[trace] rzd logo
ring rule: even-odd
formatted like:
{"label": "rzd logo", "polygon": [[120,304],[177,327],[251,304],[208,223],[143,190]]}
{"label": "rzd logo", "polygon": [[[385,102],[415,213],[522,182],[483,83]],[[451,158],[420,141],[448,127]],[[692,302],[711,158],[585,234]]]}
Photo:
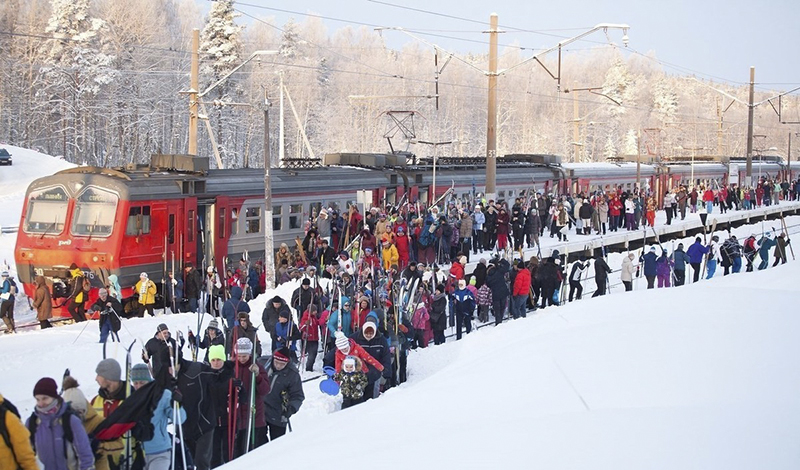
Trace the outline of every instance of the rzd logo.
{"label": "rzd logo", "polygon": [[71,245],[72,241],[71,239],[67,240],[62,240],[58,242],[58,246],[67,246]]}

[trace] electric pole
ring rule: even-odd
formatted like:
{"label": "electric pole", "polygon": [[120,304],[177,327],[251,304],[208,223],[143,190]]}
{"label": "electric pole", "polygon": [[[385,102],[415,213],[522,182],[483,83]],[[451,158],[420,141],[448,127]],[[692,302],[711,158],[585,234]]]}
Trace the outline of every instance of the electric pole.
{"label": "electric pole", "polygon": [[273,211],[271,197],[271,178],[270,173],[271,161],[269,127],[269,111],[270,103],[267,91],[265,87],[264,94],[264,140],[263,144],[264,162],[264,187],[265,209],[264,214],[265,252],[264,257],[265,263],[264,268],[266,284],[266,289],[270,289],[274,288],[276,280],[274,257],[273,230]]}
{"label": "electric pole", "polygon": [[748,107],[748,127],[746,149],[747,154],[746,157],[746,185],[752,187],[752,162],[753,140],[754,101],[754,85],[755,67],[751,65],[750,72],[750,81]]}
{"label": "electric pole", "polygon": [[189,110],[189,126],[188,149],[188,154],[197,156],[198,113],[199,107],[199,100],[198,96],[199,90],[199,29],[195,28],[192,32],[192,48],[190,77]]}
{"label": "electric pole", "polygon": [[496,135],[497,119],[497,81],[498,47],[497,37],[498,31],[498,16],[495,12],[490,15],[490,41],[489,60],[488,83],[488,108],[487,131],[486,168],[485,196],[487,200],[491,200],[495,199],[496,185],[496,169],[497,147]]}

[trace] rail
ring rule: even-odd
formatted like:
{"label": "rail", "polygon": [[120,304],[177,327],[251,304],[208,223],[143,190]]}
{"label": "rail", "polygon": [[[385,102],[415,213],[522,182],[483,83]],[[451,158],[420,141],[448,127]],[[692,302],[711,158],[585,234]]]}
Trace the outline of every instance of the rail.
{"label": "rail", "polygon": [[0,226],[0,233],[5,233],[3,234],[10,233],[17,233],[19,228],[19,226]]}

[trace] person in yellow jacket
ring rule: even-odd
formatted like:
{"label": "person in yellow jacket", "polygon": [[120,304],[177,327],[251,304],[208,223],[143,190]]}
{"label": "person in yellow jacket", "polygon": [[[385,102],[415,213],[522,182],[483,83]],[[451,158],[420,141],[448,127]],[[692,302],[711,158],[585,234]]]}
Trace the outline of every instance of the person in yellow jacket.
{"label": "person in yellow jacket", "polygon": [[80,391],[78,381],[71,376],[65,376],[62,382],[62,391],[61,395],[64,401],[70,403],[71,409],[77,413],[81,419],[87,434],[91,434],[94,430],[103,420],[94,408],[90,406],[88,401],[84,394]]}
{"label": "person in yellow jacket", "polygon": [[72,263],[69,271],[72,278],[70,286],[69,300],[67,305],[67,309],[75,322],[82,322],[87,320],[85,314],[85,303],[88,298],[88,294],[91,286],[81,269],[74,263]]}
{"label": "person in yellow jacket", "polygon": [[397,265],[399,260],[399,254],[395,246],[387,240],[383,242],[382,257],[384,270],[388,271],[392,265]]}
{"label": "person in yellow jacket", "polygon": [[36,457],[30,442],[30,434],[28,430],[17,415],[12,410],[12,406],[0,393],[0,469],[4,469],[39,470]]}
{"label": "person in yellow jacket", "polygon": [[[125,399],[127,387],[126,383],[122,378],[122,369],[119,363],[115,359],[109,358],[99,362],[96,368],[96,381],[100,387],[97,395],[90,402],[91,407],[102,420],[111,415]],[[115,468],[120,465],[123,454],[126,450],[127,442],[125,436],[113,441],[101,442],[96,452],[95,470],[110,470],[112,464]],[[135,443],[130,438],[130,448],[135,451]]]}
{"label": "person in yellow jacket", "polygon": [[153,308],[155,303],[155,298],[157,291],[156,284],[151,280],[149,278],[147,273],[143,272],[140,275],[140,279],[135,286],[135,293],[138,294],[138,301],[139,305],[138,316],[143,318],[146,310],[151,316],[154,316]]}

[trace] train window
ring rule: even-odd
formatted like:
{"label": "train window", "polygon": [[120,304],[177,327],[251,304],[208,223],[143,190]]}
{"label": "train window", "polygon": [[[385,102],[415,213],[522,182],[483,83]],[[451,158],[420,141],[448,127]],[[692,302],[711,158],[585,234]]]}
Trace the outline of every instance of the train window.
{"label": "train window", "polygon": [[505,191],[499,191],[497,197],[498,195],[498,199],[502,199],[505,198]]}
{"label": "train window", "polygon": [[245,233],[259,233],[261,230],[261,212],[259,206],[245,208]]}
{"label": "train window", "polygon": [[194,242],[195,222],[195,210],[188,210],[187,226],[188,242]]}
{"label": "train window", "polygon": [[34,232],[46,234],[60,234],[64,229],[68,203],[68,197],[64,189],[60,187],[53,187],[32,192],[29,197],[24,229],[28,232]]}
{"label": "train window", "polygon": [[291,204],[289,207],[289,214],[290,212],[289,221],[289,229],[298,229],[302,227],[303,217],[303,204]]}
{"label": "train window", "polygon": [[150,206],[137,206],[135,207],[130,207],[129,212],[126,230],[126,235],[131,236],[137,236],[143,234],[150,234]]}
{"label": "train window", "polygon": [[89,186],[76,197],[75,210],[73,217],[71,229],[72,234],[80,236],[96,236],[105,237],[110,235],[113,229],[118,201],[118,196],[112,192]]}
{"label": "train window", "polygon": [[218,230],[219,238],[223,239],[225,238],[226,214],[226,208],[220,208],[218,215]]}
{"label": "train window", "polygon": [[230,234],[231,236],[239,234],[238,233],[238,209],[232,207],[231,211],[231,215]]}
{"label": "train window", "polygon": [[282,230],[282,205],[273,205],[273,232]]}

